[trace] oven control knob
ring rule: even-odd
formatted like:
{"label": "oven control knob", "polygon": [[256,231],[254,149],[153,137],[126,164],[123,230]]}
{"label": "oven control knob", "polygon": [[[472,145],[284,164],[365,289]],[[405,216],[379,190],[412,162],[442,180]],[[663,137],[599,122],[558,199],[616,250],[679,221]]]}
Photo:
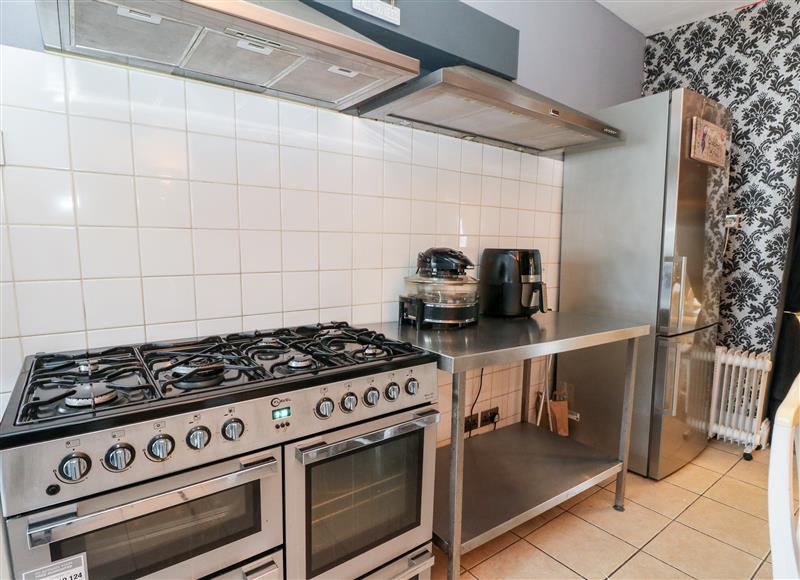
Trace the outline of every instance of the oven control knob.
{"label": "oven control knob", "polygon": [[352,412],[356,407],[358,403],[358,398],[355,394],[351,393],[347,393],[342,397],[341,403],[342,409],[346,412]]}
{"label": "oven control knob", "polygon": [[187,445],[194,450],[200,450],[207,446],[211,438],[211,432],[207,427],[201,426],[196,426],[189,431],[186,438]]}
{"label": "oven control knob", "polygon": [[385,390],[385,394],[386,398],[390,401],[395,401],[399,398],[400,392],[400,388],[398,384],[394,382],[388,384]]}
{"label": "oven control knob", "polygon": [[91,460],[86,454],[77,452],[64,457],[58,467],[58,473],[63,480],[70,483],[79,481],[87,475],[91,467]]}
{"label": "oven control knob", "polygon": [[123,471],[129,467],[133,461],[135,453],[133,447],[125,443],[120,443],[110,448],[105,455],[105,465],[110,471],[119,472]]}
{"label": "oven control knob", "polygon": [[334,402],[329,398],[325,397],[318,402],[315,409],[316,415],[320,418],[325,419],[329,418],[333,414],[334,408]]}
{"label": "oven control knob", "polygon": [[380,392],[376,387],[371,387],[365,392],[364,397],[364,401],[366,405],[370,407],[374,407],[379,402],[380,396]]}
{"label": "oven control knob", "polygon": [[174,449],[174,439],[170,436],[163,433],[152,438],[149,443],[147,449],[150,459],[157,462],[165,461],[170,456]]}
{"label": "oven control knob", "polygon": [[225,439],[231,441],[238,440],[242,435],[245,429],[244,423],[240,419],[234,418],[225,422],[222,427],[222,434]]}
{"label": "oven control knob", "polygon": [[405,385],[405,389],[408,394],[413,396],[418,392],[419,386],[418,380],[412,377],[407,381]]}

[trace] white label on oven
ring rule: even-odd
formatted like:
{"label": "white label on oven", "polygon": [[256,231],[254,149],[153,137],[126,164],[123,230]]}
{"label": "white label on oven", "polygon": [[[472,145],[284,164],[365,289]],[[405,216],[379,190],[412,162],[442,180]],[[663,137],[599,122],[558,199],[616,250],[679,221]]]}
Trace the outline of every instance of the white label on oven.
{"label": "white label on oven", "polygon": [[58,561],[36,570],[23,573],[22,580],[88,580],[86,569],[86,561],[85,552]]}

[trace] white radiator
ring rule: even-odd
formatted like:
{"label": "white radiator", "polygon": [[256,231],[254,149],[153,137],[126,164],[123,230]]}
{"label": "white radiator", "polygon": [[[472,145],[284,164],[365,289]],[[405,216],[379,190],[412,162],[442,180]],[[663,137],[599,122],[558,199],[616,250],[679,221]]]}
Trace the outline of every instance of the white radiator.
{"label": "white radiator", "polygon": [[717,347],[714,370],[709,429],[709,436],[744,446],[746,455],[759,446],[766,446],[769,434],[769,421],[763,419],[765,403],[767,381],[772,364],[769,355],[721,347]]}

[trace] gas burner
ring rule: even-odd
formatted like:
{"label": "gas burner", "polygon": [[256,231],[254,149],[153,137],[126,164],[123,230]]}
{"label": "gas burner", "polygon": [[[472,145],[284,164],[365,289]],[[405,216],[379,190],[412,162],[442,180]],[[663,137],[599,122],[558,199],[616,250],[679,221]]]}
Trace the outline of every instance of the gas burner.
{"label": "gas burner", "polygon": [[100,365],[97,360],[86,359],[88,360],[79,363],[78,368],[79,372],[86,373],[94,372],[98,370]]}
{"label": "gas burner", "polygon": [[110,388],[100,383],[84,383],[73,388],[74,394],[66,396],[63,403],[68,407],[78,408],[99,406],[117,399],[118,393],[114,388]]}
{"label": "gas burner", "polygon": [[290,368],[295,369],[306,369],[314,366],[315,362],[310,356],[299,356],[291,359],[287,364]]}
{"label": "gas burner", "polygon": [[225,367],[224,363],[217,362],[191,361],[184,364],[177,363],[168,373],[173,381],[172,384],[175,388],[186,390],[207,388],[215,386],[221,383],[224,379],[225,371]]}
{"label": "gas burner", "polygon": [[368,358],[372,358],[381,356],[387,353],[381,348],[374,345],[369,345],[361,351],[364,356]]}

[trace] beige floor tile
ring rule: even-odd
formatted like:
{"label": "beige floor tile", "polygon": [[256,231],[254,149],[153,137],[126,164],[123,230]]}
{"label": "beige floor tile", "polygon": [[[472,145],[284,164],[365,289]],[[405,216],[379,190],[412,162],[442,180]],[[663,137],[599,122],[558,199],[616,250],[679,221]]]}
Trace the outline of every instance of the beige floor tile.
{"label": "beige floor tile", "polygon": [[771,562],[764,561],[761,565],[752,580],[772,580],[773,577],[772,566]]}
{"label": "beige floor tile", "polygon": [[720,473],[724,473],[734,466],[736,462],[740,460],[740,456],[731,454],[712,447],[708,447],[693,460],[692,463],[701,467]]}
{"label": "beige floor tile", "polygon": [[670,519],[649,509],[632,502],[627,502],[624,512],[618,512],[613,507],[614,494],[607,490],[602,490],[571,508],[570,512],[621,539],[638,547],[642,547],[669,523]]}
{"label": "beige floor tile", "polygon": [[566,512],[524,538],[549,555],[586,578],[605,578],[635,553],[636,549],[632,546],[577,517],[568,512]]}
{"label": "beige floor tile", "polygon": [[656,481],[641,477],[635,474],[629,473],[626,479],[626,498],[655,511],[670,518],[674,518],[700,496],[683,488],[674,485],[666,481]]}
{"label": "beige floor tile", "polygon": [[508,579],[576,579],[581,578],[577,574],[527,542],[521,540],[488,559],[469,571],[479,580]]}
{"label": "beige floor tile", "polygon": [[710,499],[701,497],[678,517],[677,521],[731,545],[760,559],[764,559],[769,551],[769,529],[766,521]]}
{"label": "beige floor tile", "polygon": [[608,478],[599,484],[601,487],[605,487],[616,484],[617,476],[615,475]]}
{"label": "beige floor tile", "polygon": [[569,509],[573,506],[579,503],[585,499],[598,492],[601,488],[598,486],[592,486],[584,491],[561,503],[559,507],[565,510]]}
{"label": "beige floor tile", "polygon": [[721,477],[720,473],[689,463],[665,479],[668,482],[698,494],[702,494],[707,490]]}
{"label": "beige floor tile", "polygon": [[526,536],[546,523],[561,514],[564,510],[558,506],[556,506],[513,529],[512,532],[520,537]]}
{"label": "beige floor tile", "polygon": [[638,580],[648,579],[649,580],[671,580],[681,578],[691,578],[678,570],[643,552],[639,552],[617,571],[611,577],[615,579]]}
{"label": "beige floor tile", "polygon": [[717,439],[710,439],[709,442],[709,447],[716,449],[735,455],[742,457],[743,452],[744,448],[735,444],[724,441]]}
{"label": "beige floor tile", "polygon": [[674,521],[642,550],[647,553],[691,576],[700,579],[721,579],[750,578],[760,564],[760,560],[731,546]]}
{"label": "beige floor tile", "polygon": [[766,520],[768,516],[768,509],[767,490],[751,484],[730,477],[724,476],[707,491],[704,495],[719,502]]}
{"label": "beige floor tile", "polygon": [[[435,558],[433,567],[431,573],[431,580],[447,580],[447,558],[446,554],[434,545],[433,548],[433,553]],[[465,576],[466,570],[462,565],[460,579],[463,580],[469,580],[469,576]]]}
{"label": "beige floor tile", "polygon": [[467,569],[470,569],[517,541],[519,541],[519,537],[512,532],[508,532],[480,546],[462,554],[461,559],[461,566]]}
{"label": "beige floor tile", "polygon": [[740,461],[729,471],[727,475],[736,479],[767,489],[768,475],[768,464],[755,461]]}
{"label": "beige floor tile", "polygon": [[766,448],[768,449],[763,449],[752,452],[753,457],[753,461],[763,463],[769,463],[771,448]]}

